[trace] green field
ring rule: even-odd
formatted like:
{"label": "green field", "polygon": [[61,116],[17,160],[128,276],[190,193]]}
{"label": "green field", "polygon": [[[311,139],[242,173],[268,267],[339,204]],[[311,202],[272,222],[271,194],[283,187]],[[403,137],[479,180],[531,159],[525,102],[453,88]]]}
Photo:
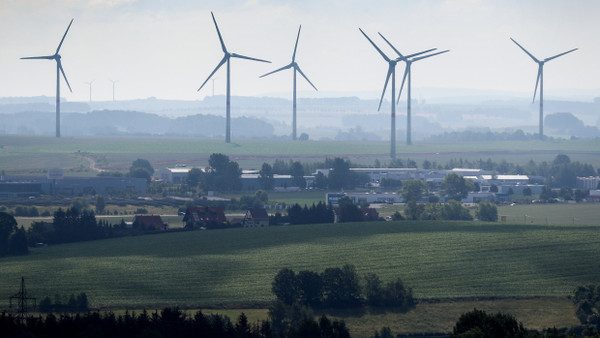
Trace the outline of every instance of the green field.
{"label": "green field", "polygon": [[[224,153],[240,164],[242,168],[259,168],[263,162],[272,162],[276,159],[293,159],[305,162],[321,161],[326,157],[342,156],[356,163],[372,165],[377,158],[384,164],[389,161],[389,142],[362,141],[358,142],[318,141],[297,142],[282,140],[237,140],[233,143],[228,144],[220,140],[211,140],[194,138],[121,136],[117,137],[64,137],[59,139],[49,136],[1,135],[0,140],[0,167],[8,174],[43,174],[47,168],[65,168],[68,175],[95,175],[85,157],[94,158],[97,162],[97,167],[112,170],[123,170],[128,168],[133,160],[140,158],[148,159],[156,169],[181,163],[190,165],[205,166],[211,153]],[[505,160],[511,163],[525,163],[531,159],[537,162],[552,161],[557,154],[567,154],[572,160],[590,163],[596,168],[600,167],[600,140],[558,140],[554,141],[518,141],[463,143],[416,143],[410,146],[397,144],[397,157],[403,159],[411,158],[420,165],[425,159],[445,163],[451,159],[463,159],[474,160],[490,158],[495,161]]]}
{"label": "green field", "polygon": [[174,233],[59,245],[35,249],[30,256],[0,259],[0,308],[7,307],[8,297],[18,291],[19,278],[25,275],[30,293],[38,297],[60,293],[86,292],[94,306],[124,308],[156,307],[165,305],[190,307],[215,306],[260,306],[274,299],[269,289],[272,278],[283,267],[321,271],[328,267],[355,264],[359,273],[375,272],[385,280],[401,277],[418,298],[556,296],[566,296],[578,285],[598,282],[600,275],[596,260],[600,253],[600,225],[559,226],[430,222],[378,222],[372,223],[313,225],[239,229]]}

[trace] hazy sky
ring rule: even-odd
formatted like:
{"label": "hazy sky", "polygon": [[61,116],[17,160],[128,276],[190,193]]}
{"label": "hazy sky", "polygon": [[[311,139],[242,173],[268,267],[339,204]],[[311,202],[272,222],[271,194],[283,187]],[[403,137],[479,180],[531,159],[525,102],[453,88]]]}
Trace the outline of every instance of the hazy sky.
{"label": "hazy sky", "polygon": [[[20,57],[53,54],[71,18],[74,22],[61,50],[64,69],[73,89],[71,94],[61,82],[61,94],[70,101],[87,100],[89,95],[88,81],[93,80],[93,100],[110,100],[112,95],[110,79],[119,80],[116,89],[117,99],[156,98],[196,100],[212,94],[212,82],[197,93],[198,88],[222,58],[222,53],[210,12],[214,12],[226,45],[231,52],[271,60],[272,65],[232,58],[232,95],[258,96],[271,95],[291,95],[292,71],[285,71],[262,79],[258,76],[290,63],[298,26],[303,24],[296,59],[302,69],[320,91],[318,95],[337,96],[371,92],[376,99],[383,86],[388,66],[359,31],[359,26],[391,57],[393,53],[376,34],[379,30],[402,52],[409,53],[429,48],[448,49],[452,52],[414,63],[412,71],[416,98],[420,98],[418,88],[428,87],[497,90],[532,95],[538,66],[508,38],[513,37],[540,60],[575,47],[578,51],[551,61],[545,65],[545,94],[550,95],[560,89],[573,89],[590,96],[600,96],[600,48],[598,36],[600,32],[600,1],[517,0],[495,1],[465,0],[387,0],[382,1],[316,0],[179,1],[175,0],[1,0],[0,7],[0,97],[17,96],[55,95],[56,62],[44,60],[19,60]],[[224,66],[215,76],[215,94],[224,94],[226,71]],[[299,77],[299,95],[307,95],[312,88]],[[401,63],[397,68],[399,84],[404,67]]]}

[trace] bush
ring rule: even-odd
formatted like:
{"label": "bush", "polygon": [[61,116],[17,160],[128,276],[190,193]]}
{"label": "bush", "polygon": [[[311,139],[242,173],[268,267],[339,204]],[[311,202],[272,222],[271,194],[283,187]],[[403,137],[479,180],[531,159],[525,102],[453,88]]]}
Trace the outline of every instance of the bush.
{"label": "bush", "polygon": [[59,312],[85,312],[89,311],[89,307],[87,295],[83,292],[78,295],[71,294],[68,298],[59,294],[55,294],[54,298],[54,302],[48,297],[43,298],[40,302],[38,306],[39,311],[44,313]]}
{"label": "bush", "polygon": [[479,203],[476,211],[476,217],[482,221],[494,222],[498,221],[498,213],[497,206],[494,204],[490,202],[486,201],[483,201]]}
{"label": "bush", "polygon": [[475,309],[463,314],[456,323],[453,329],[452,337],[496,337],[500,338],[521,337],[525,337],[528,333],[521,323],[516,320],[513,316],[509,314],[498,313],[490,315],[483,311]]}

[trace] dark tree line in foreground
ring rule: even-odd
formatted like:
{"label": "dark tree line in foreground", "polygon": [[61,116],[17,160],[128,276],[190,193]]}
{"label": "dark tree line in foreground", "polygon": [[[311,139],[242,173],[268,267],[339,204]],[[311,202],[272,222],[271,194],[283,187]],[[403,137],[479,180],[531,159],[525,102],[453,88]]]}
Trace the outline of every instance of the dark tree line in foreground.
{"label": "dark tree line in foreground", "polygon": [[178,309],[166,308],[160,312],[148,313],[144,311],[138,315],[134,313],[128,313],[118,316],[112,313],[102,314],[96,312],[72,315],[64,314],[58,317],[53,314],[49,314],[44,317],[28,317],[22,322],[19,318],[6,313],[0,314],[0,337],[60,337],[64,338],[79,337],[110,337],[114,338],[151,337],[164,337],[183,338],[187,337],[248,338],[260,338],[283,337],[298,338],[305,337],[342,338],[351,337],[343,322],[329,320],[326,316],[322,316],[319,321],[305,317],[280,331],[273,330],[271,322],[267,320],[249,324],[247,317],[242,313],[234,324],[229,317],[216,314],[206,315],[199,311],[192,315],[188,315]]}

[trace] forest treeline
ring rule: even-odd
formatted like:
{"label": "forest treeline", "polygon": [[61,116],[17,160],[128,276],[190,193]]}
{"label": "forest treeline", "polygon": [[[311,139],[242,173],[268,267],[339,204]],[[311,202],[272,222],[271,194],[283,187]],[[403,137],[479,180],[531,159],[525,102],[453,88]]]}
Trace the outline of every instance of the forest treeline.
{"label": "forest treeline", "polygon": [[51,313],[44,316],[30,316],[21,321],[20,317],[5,313],[0,314],[0,337],[109,337],[116,338],[147,337],[183,338],[190,337],[246,338],[297,338],[312,337],[335,338],[349,338],[350,334],[343,321],[331,320],[324,315],[317,321],[312,317],[305,316],[295,321],[289,321],[278,330],[273,327],[270,320],[264,320],[251,324],[243,312],[234,323],[228,316],[216,314],[205,314],[200,310],[191,316],[176,308],[166,308],[161,311],[150,313],[144,311],[139,314],[127,312],[123,315],[118,316],[113,313],[101,314],[97,312],[92,312],[84,314],[64,314],[57,316]]}

